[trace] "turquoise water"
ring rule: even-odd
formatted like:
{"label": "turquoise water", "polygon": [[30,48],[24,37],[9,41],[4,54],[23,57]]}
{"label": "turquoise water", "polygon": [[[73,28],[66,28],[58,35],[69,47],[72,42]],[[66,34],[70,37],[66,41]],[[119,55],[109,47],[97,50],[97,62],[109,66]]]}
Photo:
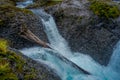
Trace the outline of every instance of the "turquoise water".
{"label": "turquoise water", "polygon": [[[61,78],[63,80],[120,80],[120,47],[120,43],[119,41],[115,48],[113,54],[109,63],[108,66],[103,66],[99,64],[90,57],[90,56],[82,54],[83,53],[77,52],[73,52],[71,51],[67,42],[60,34],[57,28],[57,26],[52,16],[46,13],[42,10],[38,9],[36,9],[32,10],[34,14],[35,14],[39,17],[42,22],[46,33],[50,44],[49,44],[53,49],[44,48],[40,47],[37,47],[27,48],[20,50],[23,54],[29,57],[30,57],[35,60],[45,64],[49,67],[53,69]],[[92,74],[90,75],[84,74],[84,73],[74,66],[69,63],[70,62],[71,62],[75,64],[79,67],[80,67],[85,70]],[[26,1],[22,3],[18,3],[18,7],[24,8],[27,5],[33,3],[29,0]],[[67,62],[64,58],[69,59],[69,62]],[[63,58],[60,57],[65,57]]]}
{"label": "turquoise water", "polygon": [[15,7],[24,8],[28,6],[28,5],[33,4],[33,0],[26,0],[23,2],[19,2],[15,3],[18,5]]}
{"label": "turquoise water", "polygon": [[[119,68],[120,68],[119,63],[119,59],[120,57],[117,55],[120,55],[120,48],[119,43],[115,49],[113,54],[116,54],[111,57],[111,60],[108,66],[106,67],[99,64],[95,61],[89,56],[78,52],[72,52],[70,49],[68,44],[64,38],[60,35],[56,25],[52,16],[43,12],[42,10],[32,10],[35,14],[39,16],[42,21],[45,28],[45,31],[48,37],[50,44],[53,49],[53,50],[45,48],[37,47],[30,48],[21,50],[21,52],[30,57],[47,65],[56,71],[56,73],[60,76],[62,80],[120,80],[119,74],[120,74],[116,69],[117,69],[116,66]],[[67,63],[58,56],[56,56],[57,54],[61,55],[68,59],[70,61],[74,63],[78,66],[87,71],[91,73],[93,75],[87,75],[83,73],[77,69],[73,66],[72,66],[68,63]]]}

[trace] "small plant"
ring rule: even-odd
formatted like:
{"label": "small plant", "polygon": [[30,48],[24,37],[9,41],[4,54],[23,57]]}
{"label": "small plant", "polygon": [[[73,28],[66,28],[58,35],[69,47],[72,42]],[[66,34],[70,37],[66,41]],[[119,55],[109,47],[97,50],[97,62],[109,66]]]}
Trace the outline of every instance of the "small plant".
{"label": "small plant", "polygon": [[103,17],[108,19],[109,18],[115,18],[119,16],[120,15],[120,11],[117,6],[113,6],[106,3],[106,2],[94,0],[91,0],[91,3],[90,8],[94,13],[95,14],[99,16],[99,17]]}

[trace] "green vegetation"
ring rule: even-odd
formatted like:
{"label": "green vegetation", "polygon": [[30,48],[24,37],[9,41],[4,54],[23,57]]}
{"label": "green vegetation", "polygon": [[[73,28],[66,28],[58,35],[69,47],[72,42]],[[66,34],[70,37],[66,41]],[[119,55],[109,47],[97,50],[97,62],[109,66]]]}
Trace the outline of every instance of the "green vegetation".
{"label": "green vegetation", "polygon": [[[21,20],[21,15],[24,15],[22,16],[27,15],[33,15],[32,11],[31,11],[27,9],[21,9],[16,7],[12,5],[11,5],[3,4],[5,5],[0,5],[0,26],[3,26],[1,27],[5,26],[6,22],[8,25],[9,22],[7,21],[14,21],[17,15],[17,18],[20,18]],[[19,14],[19,15],[18,16],[18,14]]]}
{"label": "green vegetation", "polygon": [[[15,15],[15,13],[20,12],[24,13],[25,14],[33,14],[30,10],[26,9],[17,8],[17,7],[10,5],[1,5],[0,8],[0,14],[4,13],[7,14],[7,13],[10,14],[8,13]],[[8,17],[9,17],[9,16],[8,15]]]}
{"label": "green vegetation", "polygon": [[3,4],[10,5],[15,5],[16,3],[14,1],[10,0],[0,0],[0,5],[5,5]]}
{"label": "green vegetation", "polygon": [[28,6],[27,8],[35,8],[45,6],[50,6],[58,4],[62,2],[64,0],[45,0],[47,1],[43,0],[36,0],[34,4]]}
{"label": "green vegetation", "polygon": [[0,51],[4,52],[8,52],[6,51],[7,49],[7,41],[3,39],[1,39],[0,42]]}
{"label": "green vegetation", "polygon": [[14,5],[15,7],[16,3],[17,2],[22,1],[24,0],[0,0],[0,5],[5,5],[3,4],[10,5]]}
{"label": "green vegetation", "polygon": [[29,74],[25,75],[24,79],[26,80],[35,79],[36,75],[35,73],[31,73],[33,74]]}
{"label": "green vegetation", "polygon": [[[33,68],[29,69],[28,70],[26,62],[22,59],[22,57],[11,51],[6,48],[8,48],[8,44],[6,40],[2,39],[0,39],[0,80],[18,80],[19,79],[19,75],[23,75],[24,79],[25,80],[32,80],[36,78],[36,76],[35,72],[36,72]],[[26,68],[24,68],[25,66]]]}
{"label": "green vegetation", "polygon": [[[0,80],[42,80],[47,78],[43,76],[49,76],[49,72],[48,74],[46,70],[45,72],[41,69],[44,69],[39,67],[38,71],[36,71],[36,68],[40,65],[36,63],[34,63],[34,61],[19,53],[17,54],[16,50],[15,52],[11,50],[9,50],[8,42],[6,40],[2,39],[0,39]],[[34,18],[33,14],[30,10],[26,9],[17,8],[15,5],[15,2],[18,0],[0,0],[0,29],[1,33],[0,36],[5,37],[4,34],[6,35],[7,30],[8,31],[8,35],[6,36],[13,35],[17,36],[20,31],[20,28],[23,27],[27,27],[29,23],[29,20],[33,19],[36,20],[36,18]],[[14,43],[14,40],[13,41]]]}
{"label": "green vegetation", "polygon": [[0,0],[0,27],[4,27],[8,26],[8,25],[11,21],[14,22],[15,22],[16,18],[18,19],[27,15],[33,15],[32,11],[31,11],[27,9],[23,9],[17,8],[15,5],[17,4],[15,3],[22,0]]}
{"label": "green vegetation", "polygon": [[[18,80],[17,76],[15,74],[12,70],[10,66],[10,62],[8,62],[13,60],[9,57],[13,54],[15,53],[13,53],[8,51],[7,48],[8,47],[7,42],[6,40],[1,39],[0,42],[0,80]],[[17,58],[19,57],[13,56],[13,58]]]}
{"label": "green vegetation", "polygon": [[41,6],[49,6],[57,4],[63,1],[61,0],[50,0],[48,1],[43,1],[41,2]]}
{"label": "green vegetation", "polygon": [[28,14],[33,15],[32,11],[28,10],[29,9],[24,9],[18,8],[15,6],[16,2],[21,1],[19,0],[0,0],[0,26],[4,26],[5,23],[9,23],[6,21],[10,21],[15,20],[13,18],[17,16],[19,17],[21,15],[17,15],[18,13],[21,14],[28,15],[30,15]]}
{"label": "green vegetation", "polygon": [[10,67],[9,63],[6,61],[2,59],[0,59],[0,80],[18,80],[17,76],[14,74]]}
{"label": "green vegetation", "polygon": [[[107,3],[107,2],[100,0],[101,1],[95,0],[90,0],[91,2],[90,8],[94,13],[100,17],[103,17],[108,19],[109,18],[115,18],[119,16],[120,16],[120,11],[117,6],[114,5],[114,6]],[[107,0],[109,1],[111,0]]]}
{"label": "green vegetation", "polygon": [[0,19],[0,26],[4,24],[4,21]]}

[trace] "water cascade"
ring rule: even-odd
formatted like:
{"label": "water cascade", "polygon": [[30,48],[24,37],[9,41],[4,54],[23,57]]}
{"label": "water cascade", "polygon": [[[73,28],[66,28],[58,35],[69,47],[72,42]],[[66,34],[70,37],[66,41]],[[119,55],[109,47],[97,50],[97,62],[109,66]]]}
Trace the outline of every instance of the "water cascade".
{"label": "water cascade", "polygon": [[19,2],[15,3],[18,5],[15,7],[24,8],[28,6],[28,5],[33,4],[33,0],[26,0],[23,2]]}
{"label": "water cascade", "polygon": [[[95,61],[89,56],[78,52],[73,52],[71,51],[67,42],[64,38],[60,35],[54,20],[52,16],[46,13],[42,10],[38,9],[32,9],[33,13],[37,15],[42,21],[46,33],[50,43],[50,45],[53,49],[44,48],[40,47],[27,48],[20,50],[24,55],[28,55],[27,56],[32,58],[33,59],[41,62],[53,69],[54,69],[56,73],[60,76],[62,80],[120,80],[120,75],[119,77],[120,71],[120,60],[119,62],[120,54],[120,44],[119,42],[113,53],[113,57],[112,55],[109,65],[106,67],[99,64]],[[91,75],[84,74],[84,73],[77,68],[71,65],[72,62],[73,63],[76,65],[87,71],[91,73]],[[69,60],[71,63],[70,63],[67,62],[62,56]]]}
{"label": "water cascade", "polygon": [[108,65],[108,67],[112,68],[112,69],[120,74],[120,40],[115,47],[113,52],[113,56],[112,54],[111,59]]}

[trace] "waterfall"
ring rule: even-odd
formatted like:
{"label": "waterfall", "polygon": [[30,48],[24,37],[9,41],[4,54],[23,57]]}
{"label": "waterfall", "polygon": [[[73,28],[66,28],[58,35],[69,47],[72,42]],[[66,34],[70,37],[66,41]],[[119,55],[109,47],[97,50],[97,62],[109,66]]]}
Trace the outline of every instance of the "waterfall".
{"label": "waterfall", "polygon": [[[45,30],[46,33],[50,43],[50,46],[55,50],[50,50],[42,48],[37,48],[25,49],[21,51],[27,55],[27,53],[32,52],[32,53],[28,55],[30,57],[36,60],[44,63],[52,68],[56,70],[57,74],[59,74],[62,80],[119,80],[118,73],[117,73],[111,68],[103,66],[99,64],[90,57],[91,56],[86,55],[76,52],[72,52],[69,47],[68,44],[64,38],[60,35],[54,20],[52,16],[44,12],[43,10],[36,9],[31,11],[38,16],[39,16],[43,23]],[[60,54],[65,57],[70,61],[77,65],[78,66],[91,73],[93,75],[86,75],[78,71],[77,69],[70,65],[66,63],[62,60],[56,56],[54,55],[59,54]],[[37,51],[34,54],[33,50]],[[27,52],[24,52],[25,50]],[[52,56],[51,54],[52,52]],[[112,70],[112,74],[111,72]]]}
{"label": "waterfall", "polygon": [[107,80],[110,80],[108,79],[113,80],[120,80],[120,41],[119,41],[114,48],[113,53],[109,62],[108,66],[106,68],[105,66],[104,73],[107,77]]}
{"label": "waterfall", "polygon": [[[105,68],[106,67],[102,66],[93,60],[90,56],[79,53],[72,52],[69,47],[68,44],[64,38],[60,35],[54,20],[52,16],[46,13],[42,10],[36,9],[37,10],[32,10],[34,13],[35,14],[40,17],[40,18],[42,21],[45,28],[45,31],[49,40],[50,44],[54,49],[55,50],[59,53],[56,54],[61,54],[72,62],[81,67],[85,70],[91,73],[93,75],[98,77],[96,78],[99,78],[101,80],[107,79],[111,80],[114,79],[110,76],[109,78],[110,73],[109,75],[105,75],[107,71],[107,68],[106,71],[104,70]],[[76,79],[71,79],[74,80]],[[74,77],[73,75],[72,77]],[[64,80],[66,80],[65,78]]]}
{"label": "waterfall", "polygon": [[45,28],[45,31],[49,40],[50,44],[50,46],[54,49],[58,51],[64,55],[68,57],[72,56],[72,54],[70,48],[69,49],[68,44],[64,38],[60,35],[58,29],[57,31],[57,27],[52,16],[46,13],[42,10],[38,9],[34,10],[32,10],[34,14],[38,15],[41,19]]}
{"label": "waterfall", "polygon": [[112,69],[120,74],[120,41],[119,41],[114,49],[114,51],[109,63],[108,66],[112,68]]}
{"label": "waterfall", "polygon": [[[90,56],[81,54],[82,53],[77,53],[71,52],[70,48],[69,48],[68,44],[62,36],[60,35],[58,29],[57,31],[57,27],[54,20],[52,16],[46,13],[42,10],[38,9],[34,10],[32,10],[34,13],[40,17],[42,21],[45,28],[45,31],[47,35],[51,46],[57,51],[68,59],[73,62],[79,66],[80,66],[84,69],[94,74],[96,74],[95,69],[97,70],[99,67],[100,71],[102,67],[98,66],[100,65],[96,63]],[[92,70],[93,65],[94,67]],[[89,65],[90,64],[92,65]]]}
{"label": "waterfall", "polygon": [[15,3],[18,5],[15,7],[24,8],[28,6],[28,5],[33,4],[33,0],[26,0],[23,2],[19,2]]}
{"label": "waterfall", "polygon": [[[67,42],[60,34],[58,30],[54,20],[52,16],[46,13],[42,10],[38,9],[32,9],[33,13],[37,15],[40,19],[42,22],[44,26],[44,28],[50,43],[50,45],[53,49],[53,50],[45,48],[38,47],[28,48],[27,48],[20,50],[23,54],[28,56],[35,60],[45,64],[46,65],[55,70],[56,73],[60,76],[62,80],[120,80],[120,76],[119,78],[120,72],[120,60],[119,62],[120,54],[120,41],[114,51],[109,64],[107,67],[103,66],[99,64],[95,61],[89,56],[78,52],[73,52],[71,51]],[[82,73],[82,71],[80,71],[69,63],[66,63],[66,61],[60,58],[61,55],[73,63],[87,71],[91,73],[91,75],[87,75]]]}

